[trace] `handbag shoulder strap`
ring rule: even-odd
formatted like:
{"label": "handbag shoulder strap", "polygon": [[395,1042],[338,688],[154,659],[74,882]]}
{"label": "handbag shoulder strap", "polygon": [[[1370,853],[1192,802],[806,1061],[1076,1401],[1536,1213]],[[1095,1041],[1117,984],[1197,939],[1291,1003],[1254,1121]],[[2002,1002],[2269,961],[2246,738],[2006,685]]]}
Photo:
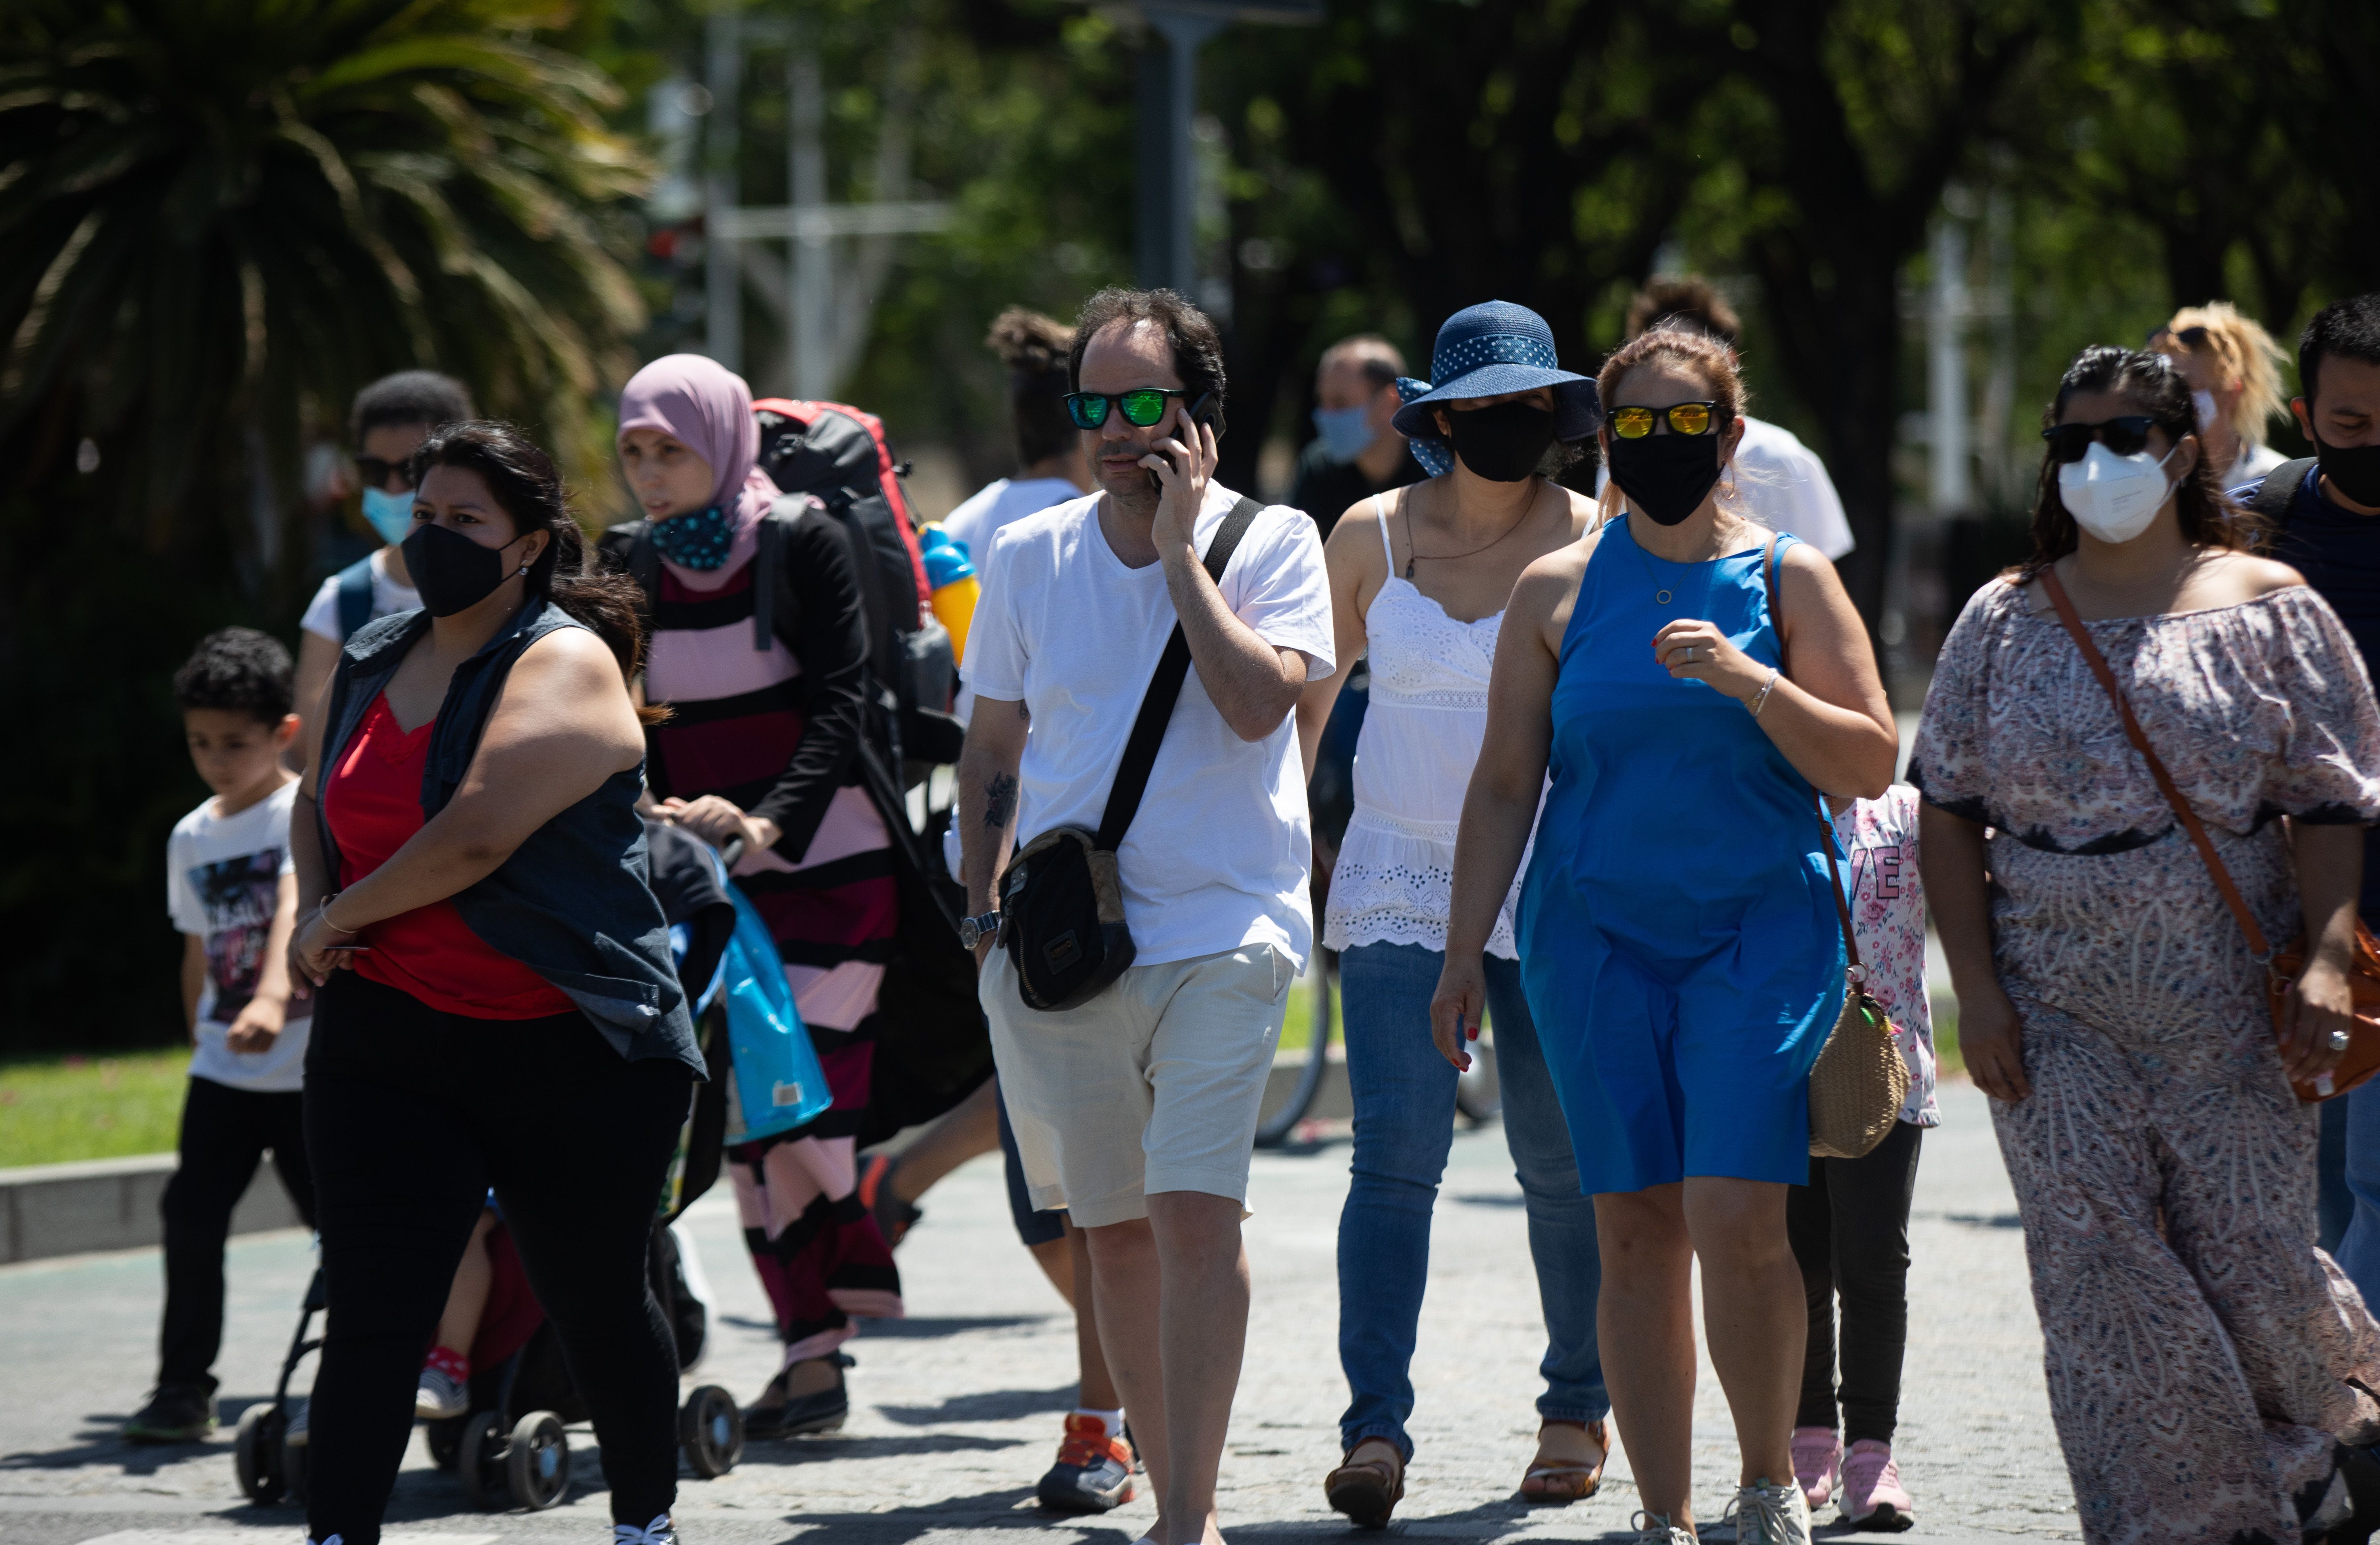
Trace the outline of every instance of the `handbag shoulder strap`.
{"label": "handbag shoulder strap", "polygon": [[[1095,839],[1099,850],[1117,849],[1141,802],[1162,740],[1192,660],[1186,637],[1178,620],[1171,634],[1130,732]],[[1202,560],[1210,579],[1219,584],[1234,551],[1262,506],[1254,499],[1243,495],[1221,523]]]}
{"label": "handbag shoulder strap", "polygon": [[[1832,893],[1835,898],[1850,973],[1854,982],[1864,982],[1865,976],[1836,854],[1837,839],[1834,828],[1821,807],[1817,791],[1813,787],[1813,809],[1822,831],[1821,849],[1827,863]],[[1781,538],[1772,533],[1765,551],[1762,566],[1771,627],[1777,637],[1780,674],[1791,680],[1784,631],[1781,625],[1781,590],[1779,553]]]}
{"label": "handbag shoulder strap", "polygon": [[2216,849],[2204,827],[2149,742],[2103,655],[2091,638],[2052,566],[2044,566],[2037,575],[2060,620],[2081,651],[2085,662],[2119,713],[2128,739],[2143,758],[2165,799],[2194,845],[2259,964],[2267,962],[2271,953],[2269,944]]}

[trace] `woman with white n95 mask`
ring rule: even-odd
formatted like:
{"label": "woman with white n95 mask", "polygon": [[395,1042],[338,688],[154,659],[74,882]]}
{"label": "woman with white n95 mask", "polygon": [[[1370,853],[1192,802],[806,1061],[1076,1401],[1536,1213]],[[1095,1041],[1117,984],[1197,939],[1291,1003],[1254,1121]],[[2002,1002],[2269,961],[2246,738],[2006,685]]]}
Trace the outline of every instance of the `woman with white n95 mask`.
{"label": "woman with white n95 mask", "polygon": [[[2022,1220],[2053,1415],[2085,1540],[2368,1538],[2380,1489],[2380,1328],[2339,1270],[2313,1244],[2316,1121],[2290,1084],[2322,1089],[2351,1039],[2350,983],[2364,827],[2380,815],[2380,716],[2355,646],[2328,603],[2290,567],[2253,554],[2253,517],[2218,492],[2184,377],[2164,355],[2098,347],[2073,361],[2049,408],[2030,560],[1979,590],[1950,631],[1930,684],[1907,776],[1921,793],[1923,880],[1959,1000],[1960,1048],[1991,1113]],[[2305,964],[2273,1016],[2265,969],[2235,906],[2268,941],[2305,940]]]}

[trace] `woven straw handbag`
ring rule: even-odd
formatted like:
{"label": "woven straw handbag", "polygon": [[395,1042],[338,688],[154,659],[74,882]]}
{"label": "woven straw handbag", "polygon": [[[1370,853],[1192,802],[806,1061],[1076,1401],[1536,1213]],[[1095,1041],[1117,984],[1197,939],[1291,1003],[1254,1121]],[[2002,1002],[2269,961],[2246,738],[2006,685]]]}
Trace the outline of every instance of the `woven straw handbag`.
{"label": "woven straw handbag", "polygon": [[1910,1076],[1888,1015],[1865,986],[1866,970],[1862,964],[1835,857],[1835,835],[1821,815],[1822,841],[1846,949],[1848,984],[1842,1010],[1811,1071],[1809,1090],[1811,1155],[1851,1160],[1865,1156],[1888,1136],[1908,1096]]}
{"label": "woven straw handbag", "polygon": [[[1820,850],[1825,856],[1846,954],[1848,984],[1842,1009],[1811,1072],[1809,1082],[1809,1152],[1817,1157],[1857,1159],[1873,1150],[1889,1134],[1907,1098],[1911,1077],[1897,1043],[1895,1029],[1883,1007],[1869,991],[1836,856],[1836,836],[1813,791],[1812,809],[1820,828]],[[1772,625],[1782,615],[1777,569],[1777,538],[1771,537],[1762,564]],[[1779,627],[1780,674],[1785,674],[1782,631]]]}

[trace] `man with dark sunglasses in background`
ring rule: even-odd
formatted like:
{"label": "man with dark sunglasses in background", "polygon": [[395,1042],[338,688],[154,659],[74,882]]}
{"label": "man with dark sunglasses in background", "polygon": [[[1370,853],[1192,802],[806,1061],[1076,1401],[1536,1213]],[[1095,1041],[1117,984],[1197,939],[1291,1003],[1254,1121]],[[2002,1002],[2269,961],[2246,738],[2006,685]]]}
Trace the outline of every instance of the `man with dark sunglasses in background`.
{"label": "man with dark sunglasses in background", "polygon": [[[1315,523],[1290,506],[1260,507],[1214,481],[1225,389],[1221,345],[1212,322],[1175,292],[1108,288],[1091,298],[1077,322],[1066,400],[1099,491],[1011,523],[990,543],[962,672],[977,696],[958,772],[966,943],[977,950],[1000,1082],[1035,1208],[1065,1208],[1087,1237],[1102,1347],[1158,1497],[1155,1545],[1195,1545],[1216,1538],[1215,1487],[1245,1346],[1250,1285],[1240,1225],[1258,1113],[1293,981],[1312,946],[1306,808],[1292,712],[1306,682],[1334,674],[1331,603]],[[1083,953],[1078,925],[1039,935],[994,910],[995,889],[1015,846],[1064,828],[1100,829],[1147,696],[1178,626],[1189,660],[1174,705],[1149,719],[1160,734],[1131,819],[1095,845],[1113,854],[1096,926],[1104,943],[1117,891],[1134,955],[1118,977],[1052,1009],[1027,1006],[1019,969],[1060,968]],[[1055,846],[1002,888],[1012,895],[1036,874],[1070,872]],[[1220,530],[1241,533],[1219,580],[1203,562]]]}
{"label": "man with dark sunglasses in background", "polygon": [[322,582],[303,614],[296,678],[296,709],[301,715],[314,712],[346,637],[368,621],[420,605],[400,548],[411,524],[413,487],[407,467],[411,455],[437,426],[476,417],[467,388],[451,377],[430,371],[407,371],[379,379],[358,392],[350,415],[350,443],[354,448],[353,484],[360,489],[363,517],[383,545]]}
{"label": "man with dark sunglasses in background", "polygon": [[[2231,497],[2257,511],[2275,530],[2271,555],[2294,566],[2338,614],[2362,651],[2368,671],[2380,677],[2380,292],[2337,301],[2316,313],[2301,335],[2297,355],[2301,393],[2289,407],[2316,454],[2281,463],[2262,479],[2231,490]],[[2369,1303],[2380,1304],[2380,1080],[2324,1106],[2325,1148],[2334,1135],[2335,1107],[2344,1107],[2346,1183],[2354,1205],[2335,1257]],[[2366,926],[2380,927],[2380,828],[2367,833],[2360,912]]]}

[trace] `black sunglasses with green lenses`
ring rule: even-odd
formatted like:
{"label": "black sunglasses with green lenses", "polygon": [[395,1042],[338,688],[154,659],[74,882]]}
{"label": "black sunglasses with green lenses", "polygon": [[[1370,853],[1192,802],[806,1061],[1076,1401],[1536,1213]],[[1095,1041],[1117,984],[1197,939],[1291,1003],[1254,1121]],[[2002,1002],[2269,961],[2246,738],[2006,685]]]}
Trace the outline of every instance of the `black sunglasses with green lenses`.
{"label": "black sunglasses with green lenses", "polygon": [[1608,419],[1612,432],[1617,438],[1633,440],[1651,436],[1658,420],[1665,418],[1672,433],[1695,437],[1711,432],[1718,405],[1716,401],[1681,403],[1662,408],[1629,405],[1613,408]]}
{"label": "black sunglasses with green lenses", "polygon": [[1152,428],[1164,418],[1169,399],[1191,397],[1191,392],[1182,389],[1139,388],[1118,394],[1074,392],[1062,398],[1073,422],[1081,430],[1091,431],[1102,427],[1111,408],[1120,411],[1125,422],[1137,428]]}
{"label": "black sunglasses with green lenses", "polygon": [[2127,414],[2097,423],[2062,423],[2042,431],[2042,436],[2048,444],[2048,455],[2053,463],[2065,464],[2082,460],[2094,438],[2103,443],[2117,456],[2132,456],[2147,448],[2149,432],[2156,426],[2156,420],[2149,416]]}

